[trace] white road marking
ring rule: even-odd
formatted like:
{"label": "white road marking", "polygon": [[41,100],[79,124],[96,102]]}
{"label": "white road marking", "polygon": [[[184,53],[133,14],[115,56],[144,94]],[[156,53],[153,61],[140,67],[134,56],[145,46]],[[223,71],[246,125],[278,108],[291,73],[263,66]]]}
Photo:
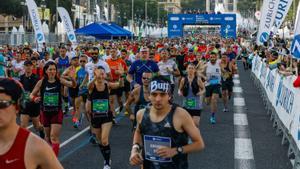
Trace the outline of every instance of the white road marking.
{"label": "white road marking", "polygon": [[[66,145],[80,136],[84,133],[89,130],[90,126],[87,127],[83,129],[83,130],[76,134],[71,137],[65,141],[61,144],[60,143],[60,148],[61,148]],[[119,107],[115,109],[115,111],[119,110]]]}
{"label": "white road marking", "polygon": [[253,152],[252,143],[251,139],[241,138],[235,138],[235,148],[234,155],[235,159],[239,159],[248,160],[254,159]]}
{"label": "white road marking", "polygon": [[245,102],[244,98],[236,97],[234,99],[234,106],[245,106]]}
{"label": "white road marking", "polygon": [[237,75],[236,73],[233,77],[236,79],[240,78],[239,77],[238,73]]}
{"label": "white road marking", "polygon": [[234,125],[248,125],[247,115],[245,114],[234,113]]}
{"label": "white road marking", "polygon": [[233,87],[233,92],[236,93],[242,93],[243,91],[241,87]]}
{"label": "white road marking", "polygon": [[235,84],[240,84],[240,80],[236,79],[234,79],[233,82]]}

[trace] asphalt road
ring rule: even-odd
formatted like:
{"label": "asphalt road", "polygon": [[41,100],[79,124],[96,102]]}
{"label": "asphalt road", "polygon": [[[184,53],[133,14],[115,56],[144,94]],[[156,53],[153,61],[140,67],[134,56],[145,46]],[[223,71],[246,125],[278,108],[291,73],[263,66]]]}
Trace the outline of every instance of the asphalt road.
{"label": "asphalt road", "polygon": [[[276,136],[268,115],[266,113],[261,99],[258,92],[250,78],[250,70],[245,72],[239,64],[239,75],[247,109],[249,127],[252,141],[254,158],[256,169],[292,169],[291,163],[287,157],[287,147],[281,146],[281,138]],[[190,169],[234,169],[234,135],[233,112],[233,104],[231,99],[230,103],[229,112],[224,113],[221,99],[219,99],[218,107],[218,111],[216,115],[217,121],[216,125],[209,124],[209,108],[207,105],[203,110],[200,123],[200,131],[205,142],[206,147],[203,151],[189,155],[189,161]],[[89,143],[89,138],[87,121],[85,120],[79,130],[72,127],[71,118],[67,116],[64,121],[61,137],[61,142],[63,145],[60,152],[59,159],[66,169],[103,169],[103,159],[99,147]],[[118,118],[119,122],[118,125],[113,126],[110,138],[110,142],[112,153],[112,169],[133,169],[136,167],[131,167],[128,162],[132,143],[132,134],[130,120],[121,112]],[[174,100],[178,103],[182,99],[176,95]]]}

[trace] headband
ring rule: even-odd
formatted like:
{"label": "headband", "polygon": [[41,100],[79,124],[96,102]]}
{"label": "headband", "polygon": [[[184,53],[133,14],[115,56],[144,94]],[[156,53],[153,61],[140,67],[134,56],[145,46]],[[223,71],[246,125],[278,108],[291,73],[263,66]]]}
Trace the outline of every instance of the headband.
{"label": "headband", "polygon": [[171,87],[169,83],[167,82],[154,80],[154,82],[153,80],[150,84],[150,93],[152,93],[156,91],[160,91],[165,93],[169,93],[171,89]]}

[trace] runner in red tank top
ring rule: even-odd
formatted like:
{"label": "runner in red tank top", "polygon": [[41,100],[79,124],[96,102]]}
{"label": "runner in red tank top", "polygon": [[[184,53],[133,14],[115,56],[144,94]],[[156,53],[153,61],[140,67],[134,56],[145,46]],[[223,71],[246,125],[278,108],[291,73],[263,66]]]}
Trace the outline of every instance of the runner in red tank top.
{"label": "runner in red tank top", "polygon": [[39,168],[44,169],[61,169],[63,168],[55,156],[55,155],[48,144],[37,136],[22,128],[16,123],[16,117],[21,105],[20,105],[18,101],[21,97],[22,93],[22,87],[18,83],[11,79],[1,78],[0,81],[0,169],[35,169]]}

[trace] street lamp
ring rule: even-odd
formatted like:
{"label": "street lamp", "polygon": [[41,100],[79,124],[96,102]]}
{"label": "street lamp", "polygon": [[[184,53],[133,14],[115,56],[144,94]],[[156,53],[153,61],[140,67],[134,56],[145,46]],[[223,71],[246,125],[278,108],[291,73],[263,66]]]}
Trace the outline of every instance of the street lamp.
{"label": "street lamp", "polygon": [[26,1],[24,1],[20,2],[21,5],[23,10],[23,14],[22,18],[23,26],[26,32],[27,25],[26,22],[27,24],[26,19],[27,16],[26,11],[26,5],[27,7]]}

